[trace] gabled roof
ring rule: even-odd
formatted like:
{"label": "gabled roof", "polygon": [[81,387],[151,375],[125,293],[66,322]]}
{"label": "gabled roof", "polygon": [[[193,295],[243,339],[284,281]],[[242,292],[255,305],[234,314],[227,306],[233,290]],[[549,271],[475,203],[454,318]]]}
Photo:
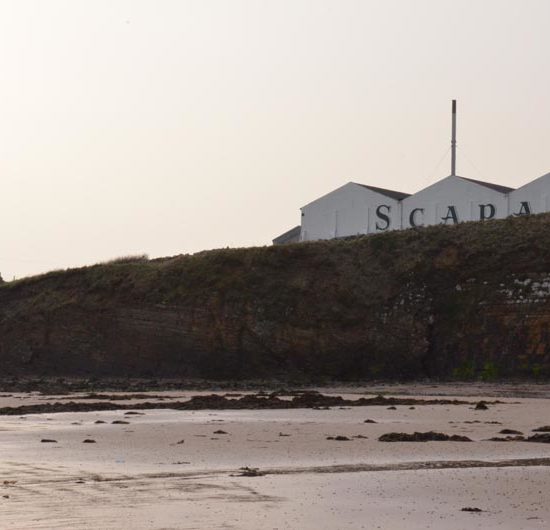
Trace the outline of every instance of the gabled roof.
{"label": "gabled roof", "polygon": [[488,188],[498,192],[504,193],[508,193],[515,190],[514,189],[514,188],[486,182],[468,178],[462,177],[457,177],[464,180],[469,181]]}
{"label": "gabled roof", "polygon": [[405,198],[410,196],[410,194],[381,188],[376,187],[362,184],[358,183],[353,183],[358,185],[380,194],[385,195],[395,200],[401,200]]}
{"label": "gabled roof", "polygon": [[398,201],[403,199],[409,196],[409,194],[399,192],[376,187],[366,185],[353,182],[347,182],[347,183],[305,205],[300,208],[303,209],[329,196],[338,191],[351,185],[360,187],[376,193],[381,194]]}
{"label": "gabled roof", "polygon": [[301,228],[300,224],[273,239],[272,241],[274,245],[279,244],[283,244],[287,243],[298,242],[300,237]]}
{"label": "gabled roof", "polygon": [[544,180],[542,179],[549,179],[550,177],[550,173],[547,173],[523,185],[516,190],[514,191],[517,191],[522,190],[522,189],[532,185],[540,182]]}

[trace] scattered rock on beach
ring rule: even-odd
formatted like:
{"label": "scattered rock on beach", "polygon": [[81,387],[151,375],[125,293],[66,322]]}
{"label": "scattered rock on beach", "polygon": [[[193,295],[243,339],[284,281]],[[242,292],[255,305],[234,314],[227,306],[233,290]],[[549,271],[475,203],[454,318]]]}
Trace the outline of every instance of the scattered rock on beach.
{"label": "scattered rock on beach", "polygon": [[213,431],[215,432],[212,434],[228,434],[227,432],[220,429],[220,430]]}
{"label": "scattered rock on beach", "polygon": [[550,432],[546,433],[540,433],[530,436],[525,440],[528,442],[546,443],[550,443]]}
{"label": "scattered rock on beach", "polygon": [[102,420],[97,420],[93,423],[98,424],[105,424],[106,422]]}
{"label": "scattered rock on beach", "polygon": [[243,467],[239,469],[240,473],[237,475],[233,475],[235,476],[252,477],[264,476],[266,474],[257,468],[251,468],[247,466],[248,467]]}
{"label": "scattered rock on beach", "polygon": [[543,426],[533,429],[533,432],[537,432],[550,433],[550,425],[546,426]]}
{"label": "scattered rock on beach", "polygon": [[485,401],[479,401],[474,408],[476,410],[488,410],[488,407]]}
{"label": "scattered rock on beach", "polygon": [[461,511],[466,512],[479,513],[484,511],[479,508],[475,507],[465,507],[461,509]]}
{"label": "scattered rock on beach", "polygon": [[487,440],[488,441],[501,442],[504,442],[525,441],[525,437],[521,435],[516,436],[497,437],[493,437]]}
{"label": "scattered rock on beach", "polygon": [[115,420],[110,423],[114,424],[129,424],[130,422],[122,420]]}
{"label": "scattered rock on beach", "polygon": [[342,441],[350,441],[350,438],[346,436],[339,435],[337,436],[329,436],[326,438],[327,440]]}
{"label": "scattered rock on beach", "polygon": [[364,423],[374,424],[378,423],[374,420],[370,419],[366,419],[365,421],[364,419]]}
{"label": "scattered rock on beach", "polygon": [[95,443],[97,442],[93,439],[86,439],[81,443]]}
{"label": "scattered rock on beach", "polygon": [[523,433],[519,431],[511,429],[501,429],[503,430],[499,431],[499,434],[512,435],[522,435]]}
{"label": "scattered rock on beach", "polygon": [[466,436],[456,435],[449,435],[432,431],[427,432],[416,432],[412,434],[408,433],[400,433],[394,432],[385,434],[379,437],[378,440],[384,442],[417,442],[440,441],[472,442],[472,440]]}
{"label": "scattered rock on beach", "polygon": [[58,443],[57,440],[51,439],[41,439],[41,443]]}
{"label": "scattered rock on beach", "polygon": [[[401,405],[406,406],[433,405],[466,405],[472,402],[454,399],[424,399],[387,397],[380,395],[373,397],[363,397],[353,400],[334,395],[326,395],[312,391],[292,392],[292,399],[281,399],[277,393],[268,394],[264,392],[244,395],[240,398],[230,399],[220,394],[202,395],[195,395],[184,401],[175,401],[171,399],[165,402],[163,397],[149,394],[118,395],[106,394],[89,394],[84,398],[97,400],[93,402],[74,401],[83,397],[72,397],[70,401],[61,400],[54,402],[42,403],[10,407],[0,407],[0,415],[9,415],[46,414],[64,412],[88,412],[92,411],[139,410],[169,409],[180,410],[237,410],[292,409],[309,408],[319,410],[328,410],[332,407],[369,406],[392,406]],[[134,399],[152,399],[156,400],[135,404],[122,404],[115,401]],[[493,404],[500,403],[499,401],[487,402]]]}

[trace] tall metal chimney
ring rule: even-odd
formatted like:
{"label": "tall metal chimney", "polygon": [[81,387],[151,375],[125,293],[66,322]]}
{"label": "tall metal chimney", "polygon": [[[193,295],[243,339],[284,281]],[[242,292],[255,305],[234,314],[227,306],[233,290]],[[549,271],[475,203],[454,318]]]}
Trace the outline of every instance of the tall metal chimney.
{"label": "tall metal chimney", "polygon": [[451,152],[451,176],[456,176],[456,100],[452,100],[452,129]]}

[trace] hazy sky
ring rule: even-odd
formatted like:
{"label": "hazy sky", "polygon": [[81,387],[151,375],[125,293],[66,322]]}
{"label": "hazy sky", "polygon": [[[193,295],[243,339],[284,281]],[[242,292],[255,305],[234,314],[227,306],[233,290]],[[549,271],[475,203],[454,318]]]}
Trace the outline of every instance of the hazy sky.
{"label": "hazy sky", "polygon": [[2,196],[0,215],[0,272],[5,279],[137,253],[162,256],[228,246],[262,245],[299,222],[299,207],[350,180],[412,193],[449,174],[449,155],[436,167],[449,146],[451,98],[458,98],[458,174],[517,187],[550,170],[550,1],[546,0],[218,0],[0,0],[0,177]]}

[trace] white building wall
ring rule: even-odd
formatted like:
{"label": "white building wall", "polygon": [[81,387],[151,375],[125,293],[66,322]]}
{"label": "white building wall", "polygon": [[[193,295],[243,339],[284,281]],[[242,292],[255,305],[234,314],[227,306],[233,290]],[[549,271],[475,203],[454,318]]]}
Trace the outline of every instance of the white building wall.
{"label": "white building wall", "polygon": [[456,176],[450,176],[400,201],[380,191],[351,182],[301,208],[302,214],[300,241],[334,238],[383,232],[389,230],[405,229],[415,226],[450,224],[455,222],[478,221],[485,219],[499,219],[514,215],[524,215],[550,212],[550,172],[516,190],[509,189],[475,181]]}
{"label": "white building wall", "polygon": [[483,211],[486,217],[490,217],[494,207],[494,214],[491,218],[506,218],[508,211],[508,199],[506,194],[456,176],[449,176],[407,198],[402,201],[402,228],[411,228],[411,215],[416,226],[422,226],[444,224],[454,224],[452,213],[456,213],[457,222],[480,220],[481,212],[481,205],[485,205]]}
{"label": "white building wall", "polygon": [[[386,231],[400,228],[400,202],[384,195],[371,190],[355,183],[350,182],[326,195],[301,208],[302,212],[301,237],[302,241],[326,239]],[[388,219],[384,219],[384,214]]]}
{"label": "white building wall", "polygon": [[509,215],[536,214],[550,211],[550,172],[511,192],[510,196]]}

